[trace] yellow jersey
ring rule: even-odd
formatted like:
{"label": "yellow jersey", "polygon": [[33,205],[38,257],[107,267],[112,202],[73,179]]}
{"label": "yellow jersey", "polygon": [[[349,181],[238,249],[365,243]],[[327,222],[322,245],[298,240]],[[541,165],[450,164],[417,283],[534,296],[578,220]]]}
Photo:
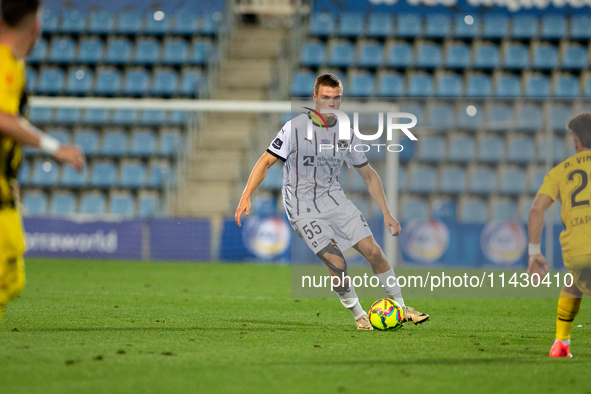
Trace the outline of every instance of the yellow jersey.
{"label": "yellow jersey", "polygon": [[[26,101],[25,87],[26,83],[25,70],[24,62],[15,58],[10,48],[4,45],[0,45],[0,111],[14,115],[20,114],[24,116]],[[21,146],[9,137],[0,134],[0,209],[7,208],[15,208],[15,203],[12,188],[16,183],[17,175],[22,156]]]}
{"label": "yellow jersey", "polygon": [[591,149],[577,153],[555,167],[545,176],[543,184],[537,193],[549,196],[554,202],[558,197],[562,205],[561,210],[561,219],[566,229],[559,234],[564,257],[572,257],[585,254],[591,254],[591,186],[588,181],[591,176]]}

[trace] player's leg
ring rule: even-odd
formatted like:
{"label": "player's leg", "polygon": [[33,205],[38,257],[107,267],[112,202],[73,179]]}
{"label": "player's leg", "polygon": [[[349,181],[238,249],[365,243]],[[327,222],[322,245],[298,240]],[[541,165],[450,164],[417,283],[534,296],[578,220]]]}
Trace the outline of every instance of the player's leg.
{"label": "player's leg", "polygon": [[8,209],[0,210],[0,228],[7,230],[0,232],[0,320],[4,308],[11,300],[19,296],[25,284],[24,261],[23,257],[24,249],[24,241],[21,220],[16,210]]}

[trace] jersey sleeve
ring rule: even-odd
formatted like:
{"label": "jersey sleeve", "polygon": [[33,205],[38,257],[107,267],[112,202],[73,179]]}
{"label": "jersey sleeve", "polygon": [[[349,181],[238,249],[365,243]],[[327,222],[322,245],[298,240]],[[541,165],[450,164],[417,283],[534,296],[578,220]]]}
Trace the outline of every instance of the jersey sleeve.
{"label": "jersey sleeve", "polygon": [[363,142],[352,132],[351,145],[350,149],[345,156],[345,161],[347,164],[348,168],[353,168],[351,167],[359,168],[364,166],[368,164],[368,160],[365,154],[360,147],[356,149],[360,151],[356,151],[355,148],[356,146],[360,146]]}
{"label": "jersey sleeve", "polygon": [[544,178],[543,184],[539,189],[537,194],[544,194],[550,197],[554,201],[556,200],[559,194],[559,182],[556,173],[555,169],[548,172]]}
{"label": "jersey sleeve", "polygon": [[268,153],[285,162],[290,152],[291,132],[290,121],[284,125],[275,138],[271,143],[267,150]]}

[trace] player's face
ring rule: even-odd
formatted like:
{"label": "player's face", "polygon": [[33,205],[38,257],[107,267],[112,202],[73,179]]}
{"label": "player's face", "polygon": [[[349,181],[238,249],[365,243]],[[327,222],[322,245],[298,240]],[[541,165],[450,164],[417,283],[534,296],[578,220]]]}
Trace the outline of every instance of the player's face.
{"label": "player's face", "polygon": [[[316,106],[316,110],[320,112],[320,110],[325,109],[339,109],[341,101],[342,90],[338,87],[332,87],[320,85],[318,93],[313,95]],[[327,119],[331,120],[336,116],[333,114],[327,113],[322,115]]]}

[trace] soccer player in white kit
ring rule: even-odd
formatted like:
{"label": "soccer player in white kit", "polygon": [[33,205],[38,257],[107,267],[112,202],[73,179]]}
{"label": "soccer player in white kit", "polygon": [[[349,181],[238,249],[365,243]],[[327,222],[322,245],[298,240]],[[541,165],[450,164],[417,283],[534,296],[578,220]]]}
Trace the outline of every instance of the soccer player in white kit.
{"label": "soccer player in white kit", "polygon": [[[402,230],[399,222],[391,215],[380,178],[370,165],[364,153],[351,148],[362,142],[350,129],[350,140],[339,139],[338,119],[334,114],[326,113],[321,114],[326,123],[313,123],[313,136],[308,140],[307,129],[308,117],[319,119],[309,113],[299,115],[285,124],[253,169],[235,213],[235,219],[239,227],[242,213],[248,215],[251,207],[250,197],[263,180],[269,168],[278,160],[284,161],[282,194],[285,209],[291,224],[297,234],[326,265],[333,279],[347,277],[347,265],[342,252],[352,247],[367,259],[387,295],[403,307],[404,320],[418,324],[427,320],[430,316],[417,311],[405,304],[393,270],[359,210],[345,195],[338,181],[343,161],[355,168],[362,177],[369,192],[382,211],[386,228],[391,236],[398,236]],[[323,74],[316,79],[313,97],[318,114],[323,109],[339,109],[343,89],[341,81],[334,74]],[[332,283],[340,285],[333,287],[342,304],[352,312],[358,329],[372,330],[367,314],[360,305],[354,288],[350,282],[340,283],[336,280]]]}

